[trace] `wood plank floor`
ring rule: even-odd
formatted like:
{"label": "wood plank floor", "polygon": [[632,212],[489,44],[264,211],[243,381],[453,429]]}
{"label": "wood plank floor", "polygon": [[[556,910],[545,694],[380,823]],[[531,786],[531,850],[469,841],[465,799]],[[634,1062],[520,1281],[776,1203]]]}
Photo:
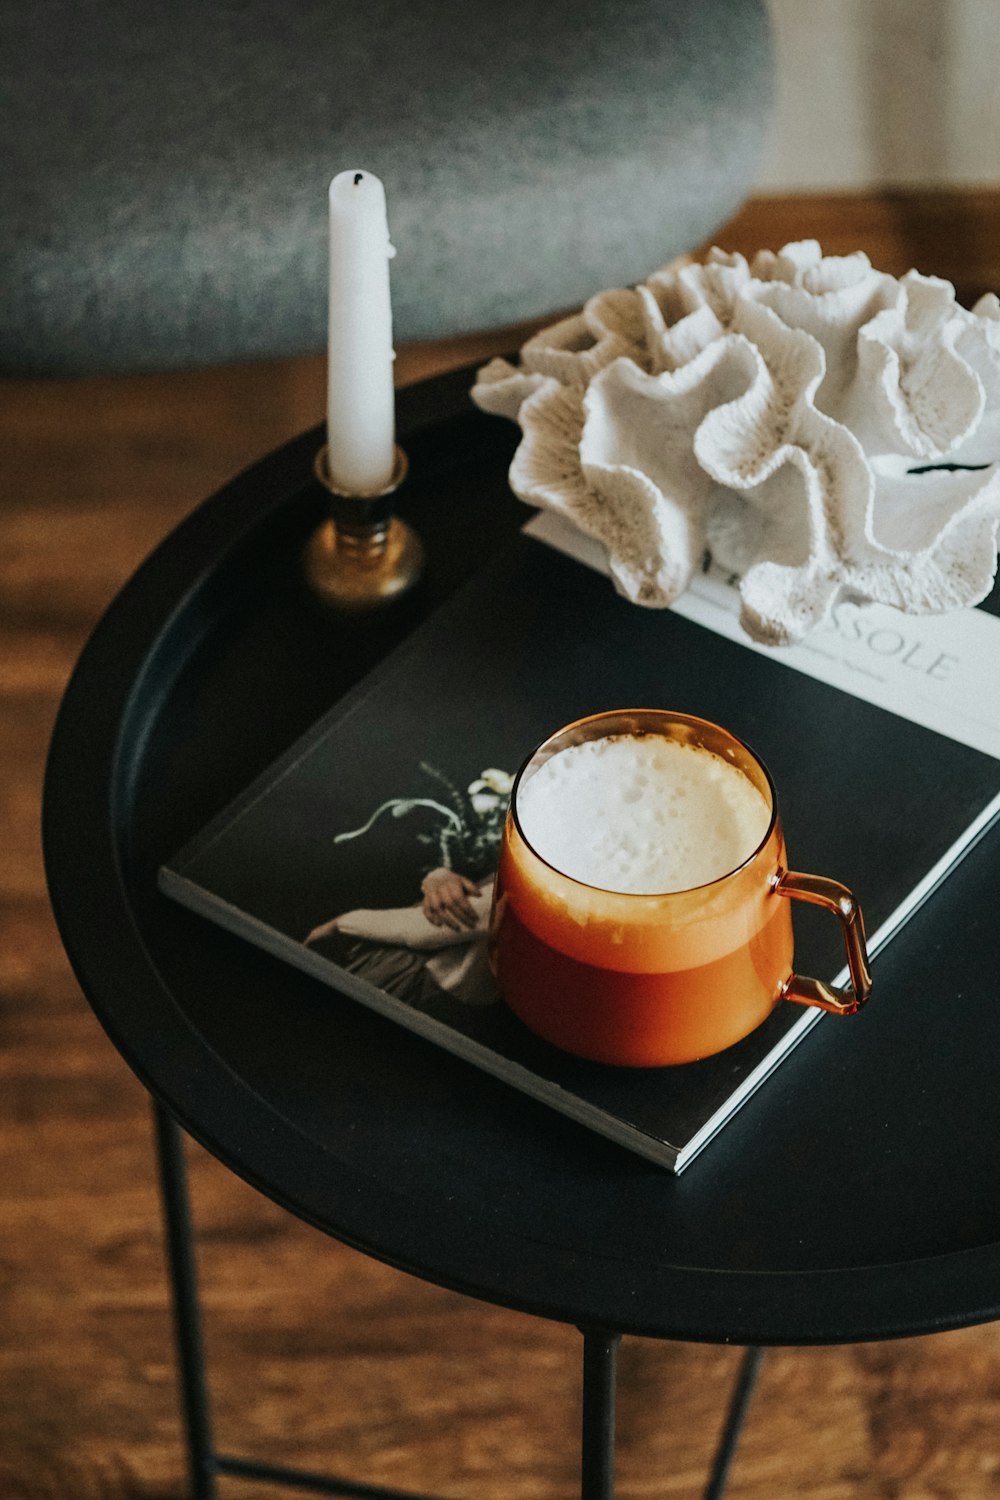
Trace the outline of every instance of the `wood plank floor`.
{"label": "wood plank floor", "polygon": [[[214,486],[323,414],[322,360],[178,376],[0,385],[0,830],[0,1500],[178,1500],[186,1491],[146,1098],[93,1019],[66,964],[47,904],[37,831],[42,764],[58,698],[87,631],[147,550]],[[194,1147],[190,1154],[218,1440],[225,1449],[402,1487],[491,1500],[565,1500],[577,1491],[578,1337],[574,1331],[476,1304],[366,1261],[284,1214]],[[977,1500],[1000,1490],[1000,1328],[986,1327],[894,1344],[771,1353],[730,1483],[733,1499]],[[816,232],[830,251],[862,245],[888,270],[913,265],[951,277],[968,297],[999,281],[996,194],[942,198],[781,200],[752,203],[717,240],[745,250]],[[622,1498],[698,1496],[738,1355],[727,1349],[626,1340],[620,1361],[619,1492]],[[400,352],[402,381],[510,343],[505,337]],[[270,1500],[289,1491],[224,1479],[219,1493]]]}

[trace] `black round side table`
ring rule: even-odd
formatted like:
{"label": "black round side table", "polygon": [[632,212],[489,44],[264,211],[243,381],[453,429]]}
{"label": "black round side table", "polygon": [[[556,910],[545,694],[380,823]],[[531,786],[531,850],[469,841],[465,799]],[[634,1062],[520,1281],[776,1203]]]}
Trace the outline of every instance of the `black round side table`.
{"label": "black round side table", "polygon": [[[153,1099],[177,1312],[194,1493],[211,1497],[218,1472],[272,1478],[330,1493],[383,1493],[215,1453],[204,1387],[193,1258],[179,1125],[250,1184],[333,1237],[406,1271],[472,1296],[578,1326],[584,1333],[583,1496],[612,1494],[615,1346],[620,1334],[744,1344],[749,1350],[708,1494],[719,1495],[761,1348],[771,1345],[879,1340],[992,1320],[1000,1314],[1000,1099],[995,1070],[1000,931],[994,915],[1000,830],[987,834],[876,960],[877,999],[855,1023],[820,1025],[684,1175],[673,1178],[358,1005],[330,1010],[323,985],[175,905],[157,890],[157,869],[456,588],[527,516],[505,485],[517,430],[472,410],[466,371],[403,392],[398,422],[412,471],[400,505],[428,546],[428,569],[419,589],[385,613],[340,621],[317,610],[301,580],[300,553],[324,506],[310,469],[322,434],[308,433],[258,464],[196,510],[142,566],[97,627],[65,695],[47,765],[43,832],[50,891],[64,943],[92,1008]],[[358,1087],[374,1057],[378,1077]]]}

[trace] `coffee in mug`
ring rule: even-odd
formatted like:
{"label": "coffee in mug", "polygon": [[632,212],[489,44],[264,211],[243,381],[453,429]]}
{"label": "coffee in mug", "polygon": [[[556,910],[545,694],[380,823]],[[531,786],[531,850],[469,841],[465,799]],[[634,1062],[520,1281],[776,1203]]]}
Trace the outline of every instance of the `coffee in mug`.
{"label": "coffee in mug", "polygon": [[[773,784],[764,764],[734,736],[705,720],[659,710],[629,710],[592,716],[557,732],[534,752],[517,776],[505,827],[490,926],[490,958],[499,987],[515,1014],[543,1038],[578,1056],[621,1065],[650,1066],[691,1061],[722,1050],[752,1031],[783,998],[850,1015],[864,1003],[871,986],[861,914],[851,893],[836,881],[789,872]],[[825,906],[842,922],[853,988],[846,992],[794,974],[789,896]]]}

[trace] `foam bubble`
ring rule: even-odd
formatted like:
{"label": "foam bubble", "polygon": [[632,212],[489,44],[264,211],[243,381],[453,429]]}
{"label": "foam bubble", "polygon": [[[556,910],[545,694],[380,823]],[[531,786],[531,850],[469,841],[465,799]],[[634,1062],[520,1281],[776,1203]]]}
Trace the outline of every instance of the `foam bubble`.
{"label": "foam bubble", "polygon": [[655,894],[692,888],[713,881],[743,863],[764,840],[770,821],[769,802],[738,768],[704,748],[677,743],[657,734],[615,735],[565,748],[520,783],[517,800],[518,821],[529,843],[550,865],[577,880],[602,889],[636,894]]}

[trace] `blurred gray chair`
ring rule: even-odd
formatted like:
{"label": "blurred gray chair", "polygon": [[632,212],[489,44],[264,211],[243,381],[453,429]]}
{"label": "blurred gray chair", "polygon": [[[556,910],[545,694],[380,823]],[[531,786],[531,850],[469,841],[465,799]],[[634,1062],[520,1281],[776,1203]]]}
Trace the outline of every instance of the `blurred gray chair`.
{"label": "blurred gray chair", "polygon": [[736,209],[752,184],[769,111],[772,56],[765,0],[428,0],[299,0],[284,8],[256,0],[9,0],[0,10],[0,374],[29,376],[130,372],[299,355],[324,347],[326,314],[326,186],[334,172],[359,165],[384,178],[397,257],[392,273],[397,342],[491,329],[573,307],[604,286],[629,284],[710,236]]}

